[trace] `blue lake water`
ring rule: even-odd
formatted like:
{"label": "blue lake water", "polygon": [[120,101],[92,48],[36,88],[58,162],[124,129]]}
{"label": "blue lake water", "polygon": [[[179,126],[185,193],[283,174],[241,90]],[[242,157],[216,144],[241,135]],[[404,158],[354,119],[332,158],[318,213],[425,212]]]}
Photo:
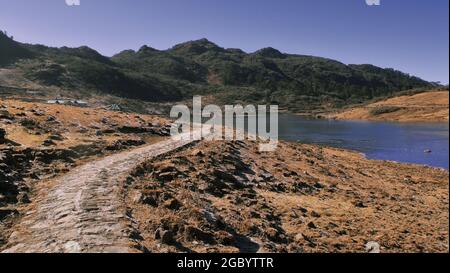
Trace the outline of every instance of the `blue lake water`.
{"label": "blue lake water", "polygon": [[[373,159],[390,160],[400,162],[413,163],[449,169],[449,123],[406,123],[384,122],[349,121],[314,120],[292,115],[280,115],[279,120],[279,135],[280,139],[290,141],[300,141],[306,143],[312,143],[354,150],[364,153],[368,158]],[[424,150],[431,150],[431,153],[425,153]]]}

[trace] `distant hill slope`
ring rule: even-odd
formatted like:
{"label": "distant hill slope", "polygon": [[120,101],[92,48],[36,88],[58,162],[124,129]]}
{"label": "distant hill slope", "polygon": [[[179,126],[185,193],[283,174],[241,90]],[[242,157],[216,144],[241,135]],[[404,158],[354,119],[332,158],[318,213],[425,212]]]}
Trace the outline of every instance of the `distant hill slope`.
{"label": "distant hill slope", "polygon": [[448,91],[433,91],[410,95],[400,96],[370,104],[366,106],[348,109],[333,116],[338,119],[361,120],[375,120],[411,122],[439,122],[437,121],[444,122],[449,120],[449,92]]}
{"label": "distant hill slope", "polygon": [[9,64],[19,59],[24,58],[28,58],[32,57],[32,54],[20,44],[14,41],[4,33],[0,30],[0,66],[4,66]]}
{"label": "distant hill slope", "polygon": [[276,103],[293,111],[306,110],[321,106],[338,107],[351,103],[363,102],[376,97],[390,95],[401,90],[434,86],[428,82],[393,69],[384,69],[370,65],[346,65],[337,61],[318,57],[284,54],[273,48],[265,48],[253,53],[247,53],[238,49],[225,49],[205,39],[183,43],[166,50],[157,50],[144,45],[139,51],[126,50],[110,58],[103,56],[94,50],[87,47],[73,48],[52,48],[40,45],[30,45],[20,44],[8,39],[1,39],[0,46],[2,55],[14,49],[17,53],[10,55],[30,59],[26,62],[17,63],[16,67],[22,70],[27,78],[48,85],[54,85],[69,89],[88,89],[131,98],[136,98],[151,101],[174,101],[190,98],[193,94],[210,95],[220,103],[250,102],[255,103]]}

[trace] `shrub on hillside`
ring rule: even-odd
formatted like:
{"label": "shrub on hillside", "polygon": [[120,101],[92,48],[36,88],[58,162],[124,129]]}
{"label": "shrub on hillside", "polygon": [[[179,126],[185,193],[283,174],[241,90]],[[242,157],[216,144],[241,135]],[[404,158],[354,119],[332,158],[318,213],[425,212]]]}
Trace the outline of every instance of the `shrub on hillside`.
{"label": "shrub on hillside", "polygon": [[392,106],[378,106],[380,107],[376,107],[370,110],[369,113],[374,116],[390,113],[396,112],[402,109],[400,108],[402,107]]}

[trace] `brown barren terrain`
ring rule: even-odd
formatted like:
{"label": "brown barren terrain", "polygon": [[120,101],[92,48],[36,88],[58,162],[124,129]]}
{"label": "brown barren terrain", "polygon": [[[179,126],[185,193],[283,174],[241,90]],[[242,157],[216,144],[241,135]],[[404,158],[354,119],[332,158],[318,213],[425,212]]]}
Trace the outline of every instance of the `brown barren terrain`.
{"label": "brown barren terrain", "polygon": [[275,153],[260,153],[254,142],[206,142],[156,160],[147,161],[131,175],[136,178],[126,189],[128,211],[136,223],[135,227],[139,234],[139,243],[150,252],[176,252],[180,251],[207,252],[365,252],[367,243],[375,242],[381,246],[381,252],[448,252],[448,218],[449,206],[448,199],[449,183],[447,171],[420,166],[368,160],[358,153],[337,149],[298,144],[282,143]]}
{"label": "brown barren terrain", "polygon": [[14,225],[25,214],[29,211],[29,205],[36,205],[34,199],[46,184],[78,167],[88,162],[134,147],[158,142],[168,135],[167,121],[159,117],[108,111],[100,108],[83,108],[63,105],[25,102],[17,100],[6,100],[0,100],[0,249],[6,243]]}
{"label": "brown barren terrain", "polygon": [[414,95],[397,97],[360,107],[351,108],[336,114],[330,115],[330,118],[333,118],[345,120],[362,120],[385,121],[412,122],[444,122],[449,120],[449,91],[431,91]]}
{"label": "brown barren terrain", "polygon": [[369,160],[359,153],[333,148],[282,142],[276,152],[260,153],[256,142],[179,142],[168,139],[167,121],[162,118],[96,109],[9,100],[1,100],[0,106],[0,173],[0,250],[8,252],[308,252],[365,252],[379,249],[383,252],[448,252],[449,238],[449,173],[445,170],[415,165]]}

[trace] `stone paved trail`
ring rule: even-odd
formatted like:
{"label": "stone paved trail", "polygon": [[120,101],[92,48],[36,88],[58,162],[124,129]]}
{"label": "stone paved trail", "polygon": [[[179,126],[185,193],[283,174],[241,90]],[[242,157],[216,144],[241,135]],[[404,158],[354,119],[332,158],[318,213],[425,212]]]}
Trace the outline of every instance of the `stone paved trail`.
{"label": "stone paved trail", "polygon": [[5,253],[30,253],[34,252],[43,253],[54,252],[61,253],[96,253],[137,252],[131,247],[130,230],[130,221],[126,216],[125,208],[121,194],[120,184],[134,167],[145,160],[185,146],[193,141],[189,139],[180,138],[172,139],[125,152],[88,163],[73,170],[67,174],[56,179],[53,187],[45,194],[38,193],[32,207],[18,225],[15,232],[11,236]]}

